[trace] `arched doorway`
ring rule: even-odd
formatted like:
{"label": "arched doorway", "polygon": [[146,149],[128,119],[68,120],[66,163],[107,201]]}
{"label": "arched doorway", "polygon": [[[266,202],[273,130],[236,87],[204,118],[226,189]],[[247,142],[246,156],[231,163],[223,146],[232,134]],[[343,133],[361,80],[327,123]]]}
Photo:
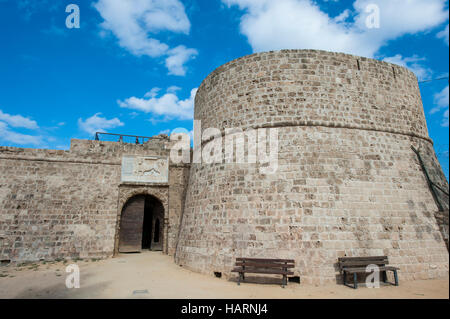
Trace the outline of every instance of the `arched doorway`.
{"label": "arched doorway", "polygon": [[145,249],[154,251],[163,249],[163,233],[164,209],[162,204],[156,197],[148,195],[138,195],[129,199],[123,207],[121,215],[119,237],[119,252],[123,253],[140,252]]}

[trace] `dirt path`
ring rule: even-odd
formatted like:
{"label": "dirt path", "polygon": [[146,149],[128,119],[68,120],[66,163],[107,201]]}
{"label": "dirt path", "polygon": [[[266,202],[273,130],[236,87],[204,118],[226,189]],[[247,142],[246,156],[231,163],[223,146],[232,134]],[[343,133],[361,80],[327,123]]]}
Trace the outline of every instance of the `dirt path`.
{"label": "dirt path", "polygon": [[263,298],[293,298],[297,299],[318,298],[437,298],[449,299],[449,279],[400,282],[400,287],[384,286],[379,289],[370,289],[363,287],[356,290],[340,285],[333,284],[317,287],[303,284],[291,283],[284,290],[278,285],[269,285],[245,283],[240,286],[233,282],[193,272],[178,266],[173,262],[173,258],[157,252],[147,252],[140,254],[124,255],[114,258],[98,261],[79,261],[75,263],[80,267],[81,279],[81,287],[77,289],[68,289],[65,285],[66,276],[65,267],[70,264],[61,262],[31,265],[19,267],[0,267],[0,298],[169,298],[203,298],[207,299],[236,298],[240,299]]}

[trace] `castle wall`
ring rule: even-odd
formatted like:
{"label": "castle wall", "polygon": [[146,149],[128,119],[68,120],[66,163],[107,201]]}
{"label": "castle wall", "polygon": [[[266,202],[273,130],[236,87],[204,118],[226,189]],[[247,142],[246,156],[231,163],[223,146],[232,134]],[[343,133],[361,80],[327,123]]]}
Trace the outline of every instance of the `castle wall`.
{"label": "castle wall", "polygon": [[[343,256],[387,255],[393,265],[400,266],[400,279],[420,279],[440,277],[448,274],[448,253],[435,217],[437,207],[412,146],[433,154],[429,160],[440,170],[428,134],[417,79],[407,69],[387,63],[343,54],[309,50],[288,50],[250,55],[225,64],[206,78],[198,90],[195,105],[195,119],[202,121],[202,129],[217,127],[223,131],[227,128],[277,128],[279,148],[277,174],[263,175],[256,164],[192,164],[176,261],[185,267],[205,273],[222,272],[228,277],[237,257],[288,258],[296,260],[295,273],[301,276],[302,282],[317,283],[335,281],[338,273],[336,266],[337,258]],[[441,184],[448,189],[448,184],[442,174],[435,174]]]}
{"label": "castle wall", "polygon": [[[84,258],[105,257],[113,255],[115,242],[122,205],[133,195],[142,193],[155,195],[165,206],[165,217],[167,222],[178,221],[181,214],[181,202],[178,193],[183,193],[185,186],[179,172],[189,168],[184,167],[169,166],[169,185],[135,185],[128,183],[121,183],[121,162],[124,155],[167,156],[167,140],[160,139],[142,145],[82,140],[71,140],[71,151],[62,151],[5,147],[0,147],[0,260],[23,261],[49,260],[59,258]],[[173,253],[175,246],[174,239],[178,234],[178,222],[166,225],[165,234],[169,239],[166,243],[165,251]],[[169,188],[174,195],[169,199]]]}
{"label": "castle wall", "polygon": [[[448,183],[437,160],[428,132],[416,77],[407,69],[384,62],[343,54],[309,50],[286,50],[255,54],[232,61],[217,69],[204,80],[197,93],[195,104],[195,119],[201,120],[203,130],[210,128],[274,129],[278,130],[278,169],[276,174],[261,174],[260,165],[228,163],[180,165],[170,162],[168,183],[156,184],[121,182],[122,155],[168,156],[171,143],[168,139],[156,139],[142,145],[72,139],[70,151],[44,150],[0,147],[0,259],[14,262],[74,258],[108,257],[117,252],[119,228],[122,208],[133,195],[147,194],[157,197],[164,207],[164,252],[174,256],[177,263],[193,270],[206,273],[221,272],[228,277],[236,257],[290,258],[296,260],[295,273],[308,283],[334,282],[338,276],[336,258],[345,256],[388,255],[392,264],[401,268],[400,279],[422,279],[442,277],[448,274],[448,198],[442,191],[434,198],[413,147],[419,150],[432,182],[448,192]],[[201,144],[204,148],[214,142],[206,140]],[[445,211],[438,211],[438,200]]]}
{"label": "castle wall", "polygon": [[417,79],[411,71],[396,65],[375,60],[338,53],[310,50],[287,50],[249,55],[230,62],[218,68],[205,79],[198,90],[195,101],[195,119],[202,120],[202,128],[250,128],[288,126],[320,126],[354,128],[411,135],[428,139],[428,133]]}
{"label": "castle wall", "polygon": [[184,203],[186,194],[186,190],[189,180],[189,175],[190,169],[186,166],[174,166],[171,168],[170,179],[169,198],[170,214],[168,222],[169,227],[167,243],[168,243],[168,255],[175,255],[177,245],[180,231],[182,217],[184,209]]}

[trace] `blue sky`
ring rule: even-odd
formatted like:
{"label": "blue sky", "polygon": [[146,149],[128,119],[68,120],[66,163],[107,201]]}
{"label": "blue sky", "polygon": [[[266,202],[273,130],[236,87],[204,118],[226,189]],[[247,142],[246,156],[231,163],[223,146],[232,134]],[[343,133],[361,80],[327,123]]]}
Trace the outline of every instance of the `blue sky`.
{"label": "blue sky", "polygon": [[[388,61],[408,67],[415,72],[420,81],[448,77],[449,61],[448,0],[438,0],[246,0],[0,0],[0,145],[39,148],[69,149],[71,138],[92,138],[95,131],[151,136],[181,127],[191,130],[195,90],[209,73],[219,66],[233,59],[256,52],[288,48],[329,50],[365,56]],[[439,157],[448,179],[448,79],[420,84],[430,137],[434,140]],[[74,3],[80,8],[80,28],[66,28],[66,6]],[[367,28],[365,22],[369,14],[366,10],[370,4],[376,4],[380,14],[379,28]]]}

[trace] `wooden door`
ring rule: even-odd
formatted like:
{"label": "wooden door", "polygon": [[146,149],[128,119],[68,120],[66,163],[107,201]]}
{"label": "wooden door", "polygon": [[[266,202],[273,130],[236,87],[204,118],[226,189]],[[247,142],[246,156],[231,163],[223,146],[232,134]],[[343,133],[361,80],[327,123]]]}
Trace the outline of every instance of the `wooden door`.
{"label": "wooden door", "polygon": [[141,252],[142,244],[143,220],[144,216],[145,200],[145,196],[137,196],[130,199],[124,207],[122,213],[120,225],[119,246],[119,252],[123,253],[136,252]]}

